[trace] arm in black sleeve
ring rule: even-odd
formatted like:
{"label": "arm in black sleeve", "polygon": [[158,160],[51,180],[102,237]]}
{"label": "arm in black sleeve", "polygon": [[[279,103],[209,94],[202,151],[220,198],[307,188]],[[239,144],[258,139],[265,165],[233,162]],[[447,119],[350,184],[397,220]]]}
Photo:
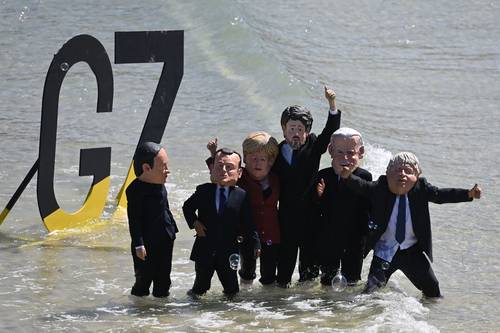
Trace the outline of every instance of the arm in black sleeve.
{"label": "arm in black sleeve", "polygon": [[200,201],[200,190],[197,188],[194,194],[189,197],[184,203],[182,208],[185,219],[190,229],[194,229],[194,224],[198,219],[196,212],[198,209]]}
{"label": "arm in black sleeve", "polygon": [[210,157],[212,156],[208,157],[205,161],[206,164],[210,172],[212,170],[214,162],[214,157]]}
{"label": "arm in black sleeve", "polygon": [[[368,234],[369,230],[369,226],[368,226],[370,219],[371,203],[369,199],[370,198],[365,197],[361,199],[360,206],[360,210],[361,214],[360,221],[362,224],[360,229],[362,233],[362,235],[366,236]],[[361,178],[367,181],[372,181],[372,175],[370,172],[366,171],[360,174],[360,178]]]}
{"label": "arm in black sleeve", "polygon": [[327,121],[323,130],[319,136],[314,144],[314,153],[321,155],[326,152],[332,134],[340,127],[341,116],[341,112],[339,109],[335,115],[333,115],[329,112]]}
{"label": "arm in black sleeve", "polygon": [[351,190],[359,195],[366,197],[370,197],[374,192],[376,182],[368,181],[361,178],[353,174],[351,174],[347,179],[343,180],[350,190]]}
{"label": "arm in black sleeve", "polygon": [[127,200],[128,202],[127,207],[127,211],[130,235],[132,240],[132,244],[134,247],[143,246],[144,244],[142,233],[143,216],[142,211],[142,197],[136,193],[127,192]]}
{"label": "arm in black sleeve", "polygon": [[307,201],[311,206],[311,207],[315,207],[319,205],[320,201],[321,198],[318,196],[317,189],[318,184],[322,178],[320,173],[316,173],[311,183],[305,193],[305,198]]}
{"label": "arm in black sleeve", "polygon": [[421,178],[422,184],[424,187],[429,201],[435,203],[439,204],[446,203],[455,203],[471,201],[474,199],[469,198],[468,194],[469,190],[465,189],[453,188],[439,188],[429,183],[425,178]]}

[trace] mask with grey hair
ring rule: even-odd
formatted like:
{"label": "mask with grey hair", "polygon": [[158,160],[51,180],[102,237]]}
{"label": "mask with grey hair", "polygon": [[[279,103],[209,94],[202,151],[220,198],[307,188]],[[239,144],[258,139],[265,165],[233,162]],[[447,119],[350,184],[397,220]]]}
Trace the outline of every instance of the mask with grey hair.
{"label": "mask with grey hair", "polygon": [[410,152],[399,152],[392,157],[388,164],[386,173],[387,172],[392,169],[392,168],[403,165],[408,165],[412,167],[416,172],[417,176],[418,176],[422,173],[420,166],[419,161],[415,154],[414,154]]}

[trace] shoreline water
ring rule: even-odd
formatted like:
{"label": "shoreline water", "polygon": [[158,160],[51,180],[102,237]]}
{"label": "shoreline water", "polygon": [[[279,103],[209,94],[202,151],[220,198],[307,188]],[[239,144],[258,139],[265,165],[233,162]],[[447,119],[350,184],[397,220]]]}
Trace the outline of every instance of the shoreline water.
{"label": "shoreline water", "polygon": [[[500,146],[498,130],[500,97],[500,47],[495,39],[500,33],[498,4],[490,1],[401,3],[346,1],[331,3],[316,1],[301,4],[279,1],[273,3],[219,0],[207,5],[198,2],[156,1],[139,5],[130,1],[101,4],[28,1],[23,5],[10,0],[1,2],[0,107],[0,205],[5,205],[37,157],[43,82],[53,55],[70,37],[87,32],[100,40],[112,59],[115,31],[185,30],[184,76],[162,142],[170,153],[172,173],[167,185],[172,210],[181,230],[175,246],[172,297],[164,302],[131,300],[128,295],[133,277],[126,220],[112,220],[114,200],[125,176],[161,71],[161,64],[112,65],[115,88],[113,113],[95,114],[96,94],[95,78],[86,65],[77,64],[71,68],[61,90],[55,173],[55,194],[62,208],[72,212],[82,206],[92,178],[78,176],[79,149],[111,146],[111,188],[102,223],[72,233],[48,235],[38,214],[35,179],[31,182],[0,229],[0,330],[25,331],[143,331],[343,331],[494,332],[498,325],[500,260],[496,235],[500,230],[498,153]],[[368,298],[351,291],[338,298],[314,285],[285,291],[263,288],[256,283],[232,303],[223,299],[217,282],[208,296],[200,302],[190,302],[185,294],[194,279],[193,264],[188,259],[193,238],[181,214],[182,203],[208,175],[204,161],[207,140],[217,135],[221,143],[239,150],[243,139],[250,131],[265,130],[280,139],[279,115],[287,104],[308,105],[314,116],[313,132],[319,133],[326,119],[327,106],[322,91],[324,83],[336,89],[339,108],[343,111],[342,125],[359,129],[368,144],[364,167],[376,175],[383,173],[389,153],[410,149],[419,157],[425,178],[439,187],[469,187],[478,182],[484,190],[484,198],[471,204],[430,205],[435,259],[433,266],[445,297],[437,303],[427,302],[403,276],[396,274],[387,289]],[[370,258],[365,259],[362,277],[365,281]],[[328,166],[328,157],[323,157],[322,166]]]}

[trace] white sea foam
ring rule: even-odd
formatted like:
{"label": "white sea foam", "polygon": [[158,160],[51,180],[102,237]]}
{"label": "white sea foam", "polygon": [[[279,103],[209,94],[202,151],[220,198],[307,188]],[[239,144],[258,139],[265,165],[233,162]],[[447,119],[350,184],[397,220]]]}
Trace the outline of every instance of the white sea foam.
{"label": "white sea foam", "polygon": [[212,329],[221,328],[236,323],[232,320],[222,319],[217,313],[211,312],[204,312],[206,313],[202,313],[199,317],[193,319],[194,325],[203,328],[208,328]]}
{"label": "white sea foam", "polygon": [[270,306],[264,306],[264,302],[260,303],[246,302],[236,304],[235,308],[237,308],[249,312],[255,313],[255,319],[263,319],[282,320],[287,319],[293,317],[292,315],[286,315],[278,309]]}
{"label": "white sea foam", "polygon": [[439,330],[425,321],[425,317],[428,313],[429,309],[423,306],[416,298],[408,296],[398,291],[390,291],[387,288],[370,295],[359,295],[358,301],[364,300],[369,304],[367,309],[381,308],[382,312],[378,314],[371,320],[366,322],[357,332],[378,332],[382,330],[410,332],[439,332]]}
{"label": "white sea foam", "polygon": [[298,308],[298,309],[303,310],[314,310],[318,308],[323,302],[323,300],[317,299],[308,299],[301,301],[295,302],[292,304]]}
{"label": "white sea foam", "polygon": [[373,177],[373,180],[375,180],[381,175],[385,174],[386,167],[389,161],[392,156],[391,152],[377,145],[372,145],[368,143],[365,143],[365,147],[366,151],[363,160],[363,167],[372,173]]}

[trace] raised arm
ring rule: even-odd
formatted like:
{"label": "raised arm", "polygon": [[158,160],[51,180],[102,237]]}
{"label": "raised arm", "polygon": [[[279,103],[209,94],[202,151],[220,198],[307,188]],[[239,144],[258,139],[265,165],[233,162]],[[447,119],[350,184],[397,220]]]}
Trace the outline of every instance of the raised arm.
{"label": "raised arm", "polygon": [[205,161],[210,172],[211,172],[213,165],[215,156],[217,149],[218,143],[218,139],[216,136],[214,139],[210,140],[207,144],[207,149],[208,149],[210,153],[210,157],[208,157]]}
{"label": "raised arm", "polygon": [[331,135],[340,127],[341,113],[336,107],[336,95],[335,91],[325,86],[325,97],[328,101],[329,105],[328,117],[327,122],[320,135],[318,136],[314,146],[315,153],[321,155],[326,152],[330,139]]}

